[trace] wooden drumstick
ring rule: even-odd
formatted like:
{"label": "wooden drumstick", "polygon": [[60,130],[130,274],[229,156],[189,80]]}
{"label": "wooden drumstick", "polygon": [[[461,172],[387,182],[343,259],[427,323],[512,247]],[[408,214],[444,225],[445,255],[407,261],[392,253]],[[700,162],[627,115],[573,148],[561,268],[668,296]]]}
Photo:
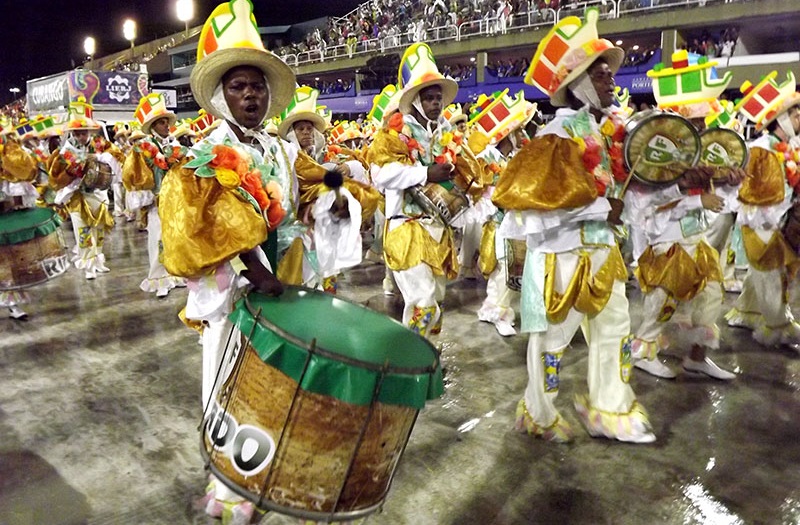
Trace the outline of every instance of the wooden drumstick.
{"label": "wooden drumstick", "polygon": [[629,171],[629,173],[625,181],[618,197],[620,200],[623,198],[626,191],[635,171],[639,164],[642,159],[642,154],[640,154]]}

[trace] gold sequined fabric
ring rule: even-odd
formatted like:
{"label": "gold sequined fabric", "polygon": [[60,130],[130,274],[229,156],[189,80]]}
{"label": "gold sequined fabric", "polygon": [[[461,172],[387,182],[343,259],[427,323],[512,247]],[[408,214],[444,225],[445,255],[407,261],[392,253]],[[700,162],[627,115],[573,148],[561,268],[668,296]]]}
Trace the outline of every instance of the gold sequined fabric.
{"label": "gold sequined fabric", "polygon": [[750,158],[746,170],[749,176],[745,178],[741,185],[739,193],[739,200],[744,203],[754,205],[766,205],[777,204],[783,201],[785,196],[785,186],[783,166],[777,155],[763,148],[755,147],[750,149]]}
{"label": "gold sequined fabric", "polygon": [[456,279],[459,269],[456,251],[451,228],[445,228],[440,243],[436,242],[429,232],[417,221],[409,221],[385,234],[384,243],[384,257],[387,265],[390,269],[398,271],[408,269],[423,263],[427,264],[432,270],[435,275],[443,275],[450,279]]}
{"label": "gold sequined fabric", "polygon": [[704,289],[708,282],[722,282],[722,273],[717,252],[705,242],[700,242],[697,247],[693,258],[679,243],[674,243],[665,253],[657,254],[650,245],[638,259],[638,267],[635,272],[642,291],[646,293],[658,287],[662,288],[672,297],[680,301],[689,301]]}
{"label": "gold sequined fabric", "polygon": [[746,226],[742,226],[742,238],[748,261],[755,269],[764,272],[786,268],[791,276],[795,276],[800,266],[800,260],[791,248],[780,231],[775,231],[767,243],[762,240],[755,231]]}
{"label": "gold sequined fabric", "polygon": [[152,169],[148,167],[143,153],[132,149],[125,159],[122,169],[122,181],[126,191],[136,191],[153,190],[155,187],[155,177]]}

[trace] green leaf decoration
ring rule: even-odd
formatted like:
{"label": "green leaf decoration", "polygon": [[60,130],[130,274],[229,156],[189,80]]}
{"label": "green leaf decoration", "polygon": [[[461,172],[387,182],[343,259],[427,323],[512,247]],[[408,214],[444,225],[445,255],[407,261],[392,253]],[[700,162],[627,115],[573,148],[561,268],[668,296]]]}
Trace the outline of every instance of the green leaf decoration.
{"label": "green leaf decoration", "polygon": [[195,170],[195,175],[199,177],[206,178],[216,177],[216,171],[207,165],[203,165]]}
{"label": "green leaf decoration", "polygon": [[198,168],[207,164],[213,160],[217,156],[213,154],[208,154],[206,155],[196,156],[194,159],[186,163],[183,167],[190,169]]}

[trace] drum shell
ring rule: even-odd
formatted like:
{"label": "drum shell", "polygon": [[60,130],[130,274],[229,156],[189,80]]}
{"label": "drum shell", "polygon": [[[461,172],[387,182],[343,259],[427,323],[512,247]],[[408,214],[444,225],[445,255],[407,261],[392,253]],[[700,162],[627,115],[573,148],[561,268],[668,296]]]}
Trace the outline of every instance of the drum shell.
{"label": "drum shell", "polygon": [[87,160],[84,166],[84,172],[82,182],[83,187],[87,190],[92,191],[98,190],[105,191],[111,188],[113,176],[113,172],[111,166],[93,157]]}
{"label": "drum shell", "polygon": [[439,183],[429,183],[423,186],[409,189],[412,198],[423,210],[427,214],[438,218],[448,225],[451,225],[470,205],[469,199],[465,193],[455,185],[449,190]]}
{"label": "drum shell", "polygon": [[[236,469],[227,455],[213,452],[209,436],[210,421],[205,425],[204,446],[216,474],[259,498],[265,508],[303,517],[314,517],[313,513],[333,514],[342,517],[355,517],[373,512],[381,505],[387,493],[396,464],[404,449],[417,415],[413,408],[376,402],[372,409],[300,389],[294,380],[261,360],[251,346],[244,350],[238,383],[225,385],[220,404],[236,422],[256,425],[276,437],[283,437],[268,468],[253,476],[245,476]],[[359,447],[359,440],[363,430],[363,439]]]}
{"label": "drum shell", "polygon": [[26,241],[13,244],[6,244],[0,245],[0,290],[5,291],[15,290],[40,284],[60,275],[66,271],[68,264],[64,238],[61,230],[58,228],[46,235],[38,236]]}
{"label": "drum shell", "polygon": [[505,239],[506,270],[506,286],[510,289],[516,291],[521,291],[522,287],[522,279],[527,251],[527,245],[525,240],[513,239]]}

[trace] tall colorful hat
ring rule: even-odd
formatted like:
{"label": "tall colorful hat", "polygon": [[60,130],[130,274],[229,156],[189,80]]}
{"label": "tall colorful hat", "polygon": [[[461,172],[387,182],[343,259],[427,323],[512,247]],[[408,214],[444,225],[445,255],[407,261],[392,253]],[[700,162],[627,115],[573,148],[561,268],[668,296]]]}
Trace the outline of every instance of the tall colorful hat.
{"label": "tall colorful hat", "polygon": [[68,118],[64,128],[66,131],[87,130],[96,130],[100,128],[100,124],[93,120],[93,106],[85,101],[87,100],[81,95],[78,100],[70,103],[68,109]]}
{"label": "tall colorful hat", "polygon": [[489,96],[482,95],[478,100],[472,111],[469,124],[472,134],[479,133],[487,139],[489,144],[497,144],[512,132],[526,123],[533,116],[531,111],[535,111],[536,106],[530,106],[525,99],[523,91],[519,91],[513,98],[508,95],[509,90],[505,89],[501,92],[497,92]]}
{"label": "tall colorful hat", "polygon": [[198,134],[192,129],[192,120],[188,118],[176,122],[176,125],[170,128],[170,136],[177,139],[184,136],[189,136],[194,137]]}
{"label": "tall colorful hat", "polygon": [[48,138],[60,135],[59,126],[56,117],[39,115],[31,123],[35,132],[39,138]]}
{"label": "tall colorful hat", "polygon": [[462,106],[459,104],[451,104],[445,108],[442,113],[445,119],[453,126],[460,122],[466,123],[469,119],[467,114],[463,113]]}
{"label": "tall colorful hat", "polygon": [[117,122],[113,128],[113,137],[116,138],[126,136],[130,136],[132,132],[131,125],[127,122]]}
{"label": "tall colorful hat", "polygon": [[317,110],[317,99],[320,91],[309,86],[300,86],[296,88],[294,95],[286,108],[281,115],[281,121],[278,127],[279,136],[285,139],[295,122],[302,121],[310,121],[319,132],[324,133],[328,125],[326,119]]}
{"label": "tall colorful hat", "polygon": [[12,122],[9,118],[5,117],[0,117],[0,136],[16,135],[16,130]]}
{"label": "tall colorful hat", "polygon": [[721,100],[720,103],[722,111],[716,114],[709,115],[706,119],[706,127],[710,129],[717,128],[731,129],[741,134],[744,132],[744,126],[741,120],[737,119],[737,112],[735,108],[735,104],[731,101],[727,100]]}
{"label": "tall colorful hat", "polygon": [[198,117],[192,121],[192,127],[198,136],[205,136],[218,126],[222,121],[222,119],[218,119],[204,109],[201,108],[198,113]]}
{"label": "tall colorful hat", "polygon": [[19,137],[22,141],[38,138],[38,136],[33,126],[33,122],[28,120],[27,118],[23,117],[18,121],[16,128],[16,132]]}
{"label": "tall colorful hat", "polygon": [[398,72],[398,86],[402,90],[398,101],[400,112],[407,113],[411,112],[412,103],[419,92],[428,87],[438,85],[442,90],[442,104],[444,108],[455,100],[458,89],[458,83],[454,80],[443,76],[439,71],[430,47],[423,43],[415,43],[407,48],[401,60]]}
{"label": "tall colorful hat", "polygon": [[354,140],[364,138],[364,135],[357,122],[351,121],[343,121],[338,123],[333,128],[331,132],[331,142],[335,144],[341,144],[348,140]]}
{"label": "tall colorful hat", "polygon": [[231,69],[240,66],[252,66],[261,70],[265,75],[269,88],[270,99],[266,119],[280,114],[292,98],[296,82],[293,70],[279,58],[264,47],[253,12],[252,2],[248,0],[232,0],[218,6],[210,15],[201,31],[198,44],[197,62],[192,71],[190,78],[191,89],[199,106],[220,119],[225,117],[211,105],[211,99],[224,74]]}
{"label": "tall colorful hat", "polygon": [[375,121],[377,125],[382,127],[384,120],[393,113],[398,110],[400,96],[401,92],[398,88],[396,84],[387,84],[382,90],[380,94],[376,95],[373,99],[373,105],[368,115],[368,119]]}
{"label": "tall colorful hat", "polygon": [[566,89],[569,84],[590,67],[592,63],[601,58],[605,59],[612,72],[616,73],[623,63],[625,53],[621,48],[614,46],[609,40],[598,37],[597,28],[599,13],[598,8],[588,8],[585,13],[586,21],[582,24],[580,18],[573,16],[567,17],[554,26],[539,44],[524,79],[525,83],[537,87],[549,96],[554,106],[567,106]]}
{"label": "tall colorful hat", "polygon": [[264,131],[270,135],[274,136],[278,136],[278,126],[280,122],[280,118],[281,117],[277,116],[267,120],[264,127]]}
{"label": "tall colorful hat", "polygon": [[795,92],[796,81],[793,71],[787,71],[786,80],[780,84],[776,83],[777,71],[772,71],[755,86],[749,81],[745,81],[740,88],[744,96],[736,105],[734,109],[746,118],[756,124],[756,129],[761,130],[765,128],[782,113],[786,112],[792,107],[800,105],[800,94]]}
{"label": "tall colorful hat", "polygon": [[622,88],[618,85],[615,89],[615,99],[619,107],[619,111],[627,117],[629,117],[634,113],[634,108],[630,106],[631,99],[630,94],[628,88]]}
{"label": "tall colorful hat", "polygon": [[672,111],[688,118],[704,118],[712,114],[720,113],[722,108],[717,99],[727,87],[734,75],[728,70],[721,79],[716,77],[716,73],[713,68],[719,62],[709,60],[704,56],[699,57],[696,64],[691,64],[688,53],[684,48],[672,53],[672,67],[667,68],[664,63],[657,63],[653,69],[647,72],[647,76],[653,79],[653,90],[658,107],[663,110]]}
{"label": "tall colorful hat", "polygon": [[143,133],[139,124],[138,121],[135,120],[130,123],[131,133],[129,139],[131,142],[139,140],[148,136],[144,133]]}
{"label": "tall colorful hat", "polygon": [[316,108],[316,112],[325,120],[326,126],[326,131],[330,131],[333,126],[332,122],[333,114],[331,110],[326,106],[317,104]]}
{"label": "tall colorful hat", "polygon": [[170,127],[174,125],[177,119],[176,115],[166,107],[166,101],[162,93],[151,93],[141,98],[134,114],[135,119],[139,122],[142,132],[146,134],[150,134],[153,123],[162,118],[168,118]]}

